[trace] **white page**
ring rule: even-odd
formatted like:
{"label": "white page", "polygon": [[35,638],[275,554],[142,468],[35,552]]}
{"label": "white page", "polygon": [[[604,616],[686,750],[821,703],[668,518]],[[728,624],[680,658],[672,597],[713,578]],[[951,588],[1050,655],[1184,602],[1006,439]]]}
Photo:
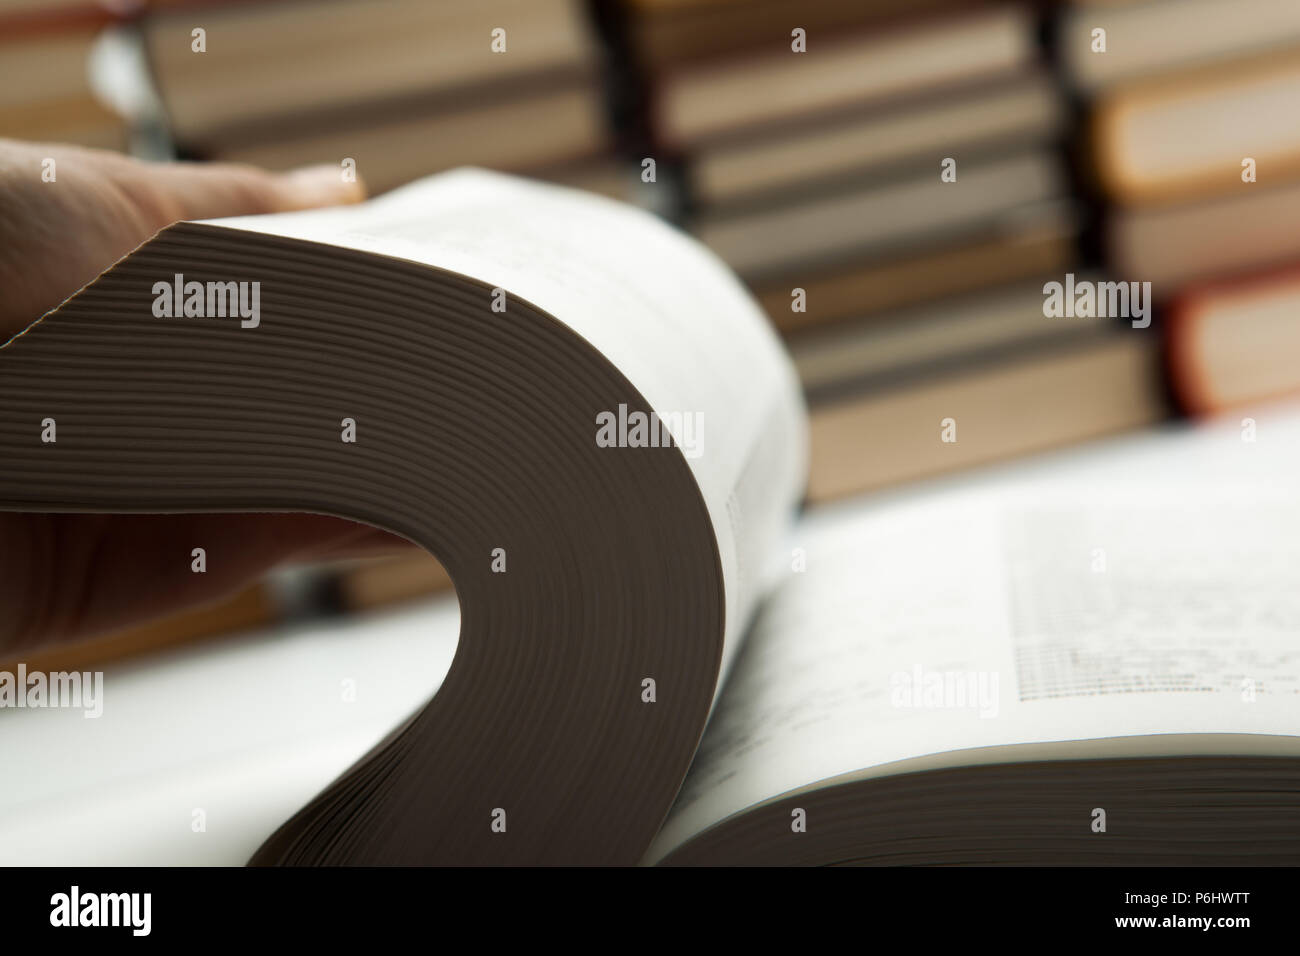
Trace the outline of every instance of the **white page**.
{"label": "white page", "polygon": [[[755,301],[722,262],[693,239],[645,212],[592,194],[478,170],[461,170],[427,178],[360,206],[212,221],[213,225],[252,230],[353,248],[438,266],[507,290],[559,319],[610,359],[661,415],[679,411],[702,416],[701,454],[687,457],[712,519],[727,584],[724,674],[765,584],[757,573],[786,530],[803,487],[807,461],[804,408],[792,365]],[[482,313],[469,321],[509,321],[508,313],[492,314],[485,296]]]}
{"label": "white page", "polygon": [[[5,756],[4,788],[0,788],[0,865],[243,865],[276,829],[433,696],[450,666],[457,642],[460,609],[450,595],[397,611],[273,628],[133,662],[112,663],[104,668],[102,717],[88,719],[75,708],[0,711],[0,750]],[[193,830],[194,810],[205,811],[205,830]]]}
{"label": "white page", "polygon": [[[1260,424],[1258,443],[1243,443],[1239,426],[1155,435],[1064,455],[1042,464],[1003,470],[967,486],[954,483],[815,512],[797,530],[796,545],[806,550],[807,571],[791,574],[765,605],[718,704],[683,792],[647,859],[658,859],[692,835],[750,806],[816,782],[929,755],[951,754],[926,766],[959,765],[983,758],[952,751],[1054,741],[1175,734],[1290,735],[1290,752],[1300,753],[1300,492],[1300,418]],[[1139,752],[1183,752],[1189,743],[1151,738]],[[1242,742],[1194,744],[1239,753]],[[1276,739],[1257,744],[1275,753]]]}

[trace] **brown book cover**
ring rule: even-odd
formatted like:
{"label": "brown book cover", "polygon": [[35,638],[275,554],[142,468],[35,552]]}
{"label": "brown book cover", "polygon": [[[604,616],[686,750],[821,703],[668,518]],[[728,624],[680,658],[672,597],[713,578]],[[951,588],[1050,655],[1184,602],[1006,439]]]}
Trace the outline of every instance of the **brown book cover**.
{"label": "brown book cover", "polygon": [[[594,35],[578,0],[492,0],[471,4],[431,4],[416,0],[376,0],[360,4],[344,0],[323,0],[315,3],[238,3],[202,8],[202,25],[188,8],[161,11],[145,19],[142,26],[150,67],[178,141],[205,145],[224,138],[243,139],[242,129],[288,121],[300,130],[323,117],[326,125],[351,112],[398,100],[463,109],[492,93],[526,92],[547,79],[592,75],[599,57]],[[205,30],[205,52],[194,53],[192,31],[199,25]],[[494,30],[505,30],[494,50]]]}
{"label": "brown book cover", "polygon": [[1209,70],[1176,74],[1122,89],[1101,99],[1093,118],[1095,164],[1103,187],[1110,196],[1125,204],[1149,204],[1230,195],[1246,190],[1290,182],[1300,176],[1300,125],[1286,120],[1300,100],[1300,50],[1299,46],[1260,61],[1235,62]]}
{"label": "brown book cover", "polygon": [[1292,268],[1198,286],[1181,294],[1170,306],[1168,320],[1168,358],[1172,387],[1182,408],[1191,414],[1206,415],[1300,393],[1300,270]]}
{"label": "brown book cover", "polygon": [[[916,304],[1042,273],[1061,273],[1076,257],[1078,228],[1073,215],[1059,203],[1049,202],[1037,211],[943,243],[928,245],[879,259],[870,259],[829,269],[804,271],[756,284],[755,295],[782,334],[793,339],[801,334],[852,320],[862,320]],[[799,301],[795,290],[803,290]]]}
{"label": "brown book cover", "polygon": [[[811,457],[808,497],[816,503],[981,465],[1151,425],[1168,416],[1158,369],[1156,337],[1136,332],[1099,333],[1091,343],[1018,358],[901,387],[885,389],[815,407],[810,415]],[[946,419],[955,425],[955,442],[941,440]]]}
{"label": "brown book cover", "polygon": [[947,13],[985,6],[993,0],[876,0],[868,4],[857,0],[804,0],[795,6],[785,0],[626,0],[621,4],[634,50],[642,64],[654,69],[730,53],[788,45],[792,27],[800,26],[819,39],[866,26],[876,28],[919,15]]}
{"label": "brown book cover", "polygon": [[781,44],[761,53],[713,59],[656,75],[651,88],[651,126],[656,139],[667,149],[680,149],[745,129],[799,120],[817,111],[830,111],[1027,69],[1037,56],[1032,15],[1021,7],[995,7],[956,16],[906,22],[881,31],[841,32],[823,39],[816,57],[791,52],[788,29]]}

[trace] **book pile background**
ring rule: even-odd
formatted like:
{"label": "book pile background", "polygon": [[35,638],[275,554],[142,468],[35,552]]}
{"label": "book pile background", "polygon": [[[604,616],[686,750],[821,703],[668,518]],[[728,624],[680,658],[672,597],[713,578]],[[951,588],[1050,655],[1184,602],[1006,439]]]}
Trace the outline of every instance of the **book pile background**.
{"label": "book pile background", "polygon": [[[680,161],[685,185],[683,222],[748,281],[793,352],[812,408],[811,499],[820,501],[1151,423],[1162,416],[1151,337],[1117,336],[1113,324],[1089,318],[1045,319],[1042,283],[1088,269],[1078,250],[1083,220],[1063,146],[1071,117],[1042,37],[1047,22],[1037,6],[1012,3],[848,4],[819,0],[796,9],[712,0],[627,0],[631,48],[641,57],[650,143]],[[691,35],[690,45],[669,46],[666,36]]]}
{"label": "book pile background", "polygon": [[[149,67],[162,100],[173,139],[186,155],[254,163],[274,169],[352,158],[373,194],[450,167],[473,165],[554,178],[607,191],[617,187],[612,169],[600,47],[581,0],[485,0],[473,3],[427,3],[422,0],[227,2],[155,0],[140,24]],[[194,29],[206,30],[204,53],[194,51]]]}
{"label": "book pile background", "polygon": [[1294,272],[1300,251],[1300,145],[1300,5],[1256,0],[1225,4],[1199,0],[1075,1],[1061,18],[1058,41],[1064,78],[1090,111],[1083,150],[1091,184],[1107,212],[1102,244],[1115,273],[1123,278],[1150,282],[1165,311],[1171,384],[1182,406],[1191,412],[1210,411],[1295,390],[1300,384],[1295,358],[1300,348],[1300,285]]}
{"label": "book pile background", "polygon": [[23,140],[65,143],[122,150],[128,147],[128,123],[96,98],[90,83],[90,53],[96,38],[104,26],[113,22],[124,7],[97,4],[91,0],[0,0],[0,135]]}

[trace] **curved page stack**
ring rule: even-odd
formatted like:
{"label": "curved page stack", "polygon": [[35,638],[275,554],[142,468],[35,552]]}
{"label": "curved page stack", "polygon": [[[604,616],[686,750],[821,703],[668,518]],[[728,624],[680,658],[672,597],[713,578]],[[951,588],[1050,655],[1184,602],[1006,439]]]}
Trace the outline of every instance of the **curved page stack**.
{"label": "curved page stack", "polygon": [[[359,207],[176,225],[164,230],[0,351],[0,508],[50,512],[312,512],[342,516],[402,534],[439,558],[454,582],[463,618],[457,654],[437,697],[278,831],[254,858],[257,863],[636,863],[665,817],[695,751],[720,680],[759,594],[759,570],[791,516],[802,487],[803,414],[792,367],[738,280],[693,241],[645,213],[599,198],[475,170],[432,178]],[[56,421],[56,443],[34,441],[29,422]]]}

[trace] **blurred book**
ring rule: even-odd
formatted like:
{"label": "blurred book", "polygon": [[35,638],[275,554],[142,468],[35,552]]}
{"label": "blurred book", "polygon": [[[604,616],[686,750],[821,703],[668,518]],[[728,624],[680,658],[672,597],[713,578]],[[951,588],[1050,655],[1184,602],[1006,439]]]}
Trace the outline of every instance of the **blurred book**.
{"label": "blurred book", "polygon": [[[581,77],[592,71],[595,52],[578,4],[570,0],[485,0],[472,4],[418,0],[329,0],[256,3],[168,3],[143,22],[143,30],[153,68],[178,138],[199,142],[259,119],[298,118],[313,111],[336,114],[406,95],[463,96],[487,87],[528,87],[540,77]],[[492,29],[506,29],[504,53],[492,51]],[[192,30],[206,30],[205,50],[195,52]]]}
{"label": "blurred book", "polygon": [[98,2],[94,0],[0,0],[0,15],[10,27],[24,20],[37,20],[47,22],[58,19],[82,19],[88,16],[100,17],[106,14],[126,16],[140,5],[132,0],[102,0]]}
{"label": "blurred book", "polygon": [[39,142],[64,143],[121,150],[128,148],[128,124],[96,98],[90,79],[90,53],[102,29],[116,19],[111,9],[89,2],[71,3],[4,2],[0,3],[0,136]]}
{"label": "blurred book", "polygon": [[979,289],[1029,275],[1063,273],[1075,258],[1078,232],[1077,218],[1066,203],[1052,200],[985,223],[917,249],[906,246],[844,269],[831,265],[806,270],[801,274],[753,281],[755,293],[778,329],[787,336],[848,320],[855,320],[938,298]]}
{"label": "blurred book", "polygon": [[[1300,42],[1300,5],[1284,0],[1235,0],[1231,4],[1216,0],[1149,0],[1145,2],[1115,2],[1076,0],[1061,21],[1059,43],[1064,71],[1074,87],[1091,92],[1175,69],[1203,66],[1245,56],[1263,55]],[[1105,52],[1093,51],[1093,30],[1105,29],[1108,43]]]}
{"label": "blurred book", "polygon": [[1230,5],[1204,0],[1149,0],[1129,3],[1075,2],[1061,17],[1057,40],[1062,70],[1070,85],[1087,97],[1091,113],[1089,142],[1084,160],[1107,212],[1103,238],[1108,264],[1121,278],[1152,282],[1157,300],[1168,303],[1189,287],[1288,264],[1300,257],[1300,243],[1293,225],[1300,207],[1300,135],[1292,119],[1300,102],[1300,5],[1272,0],[1244,0]]}
{"label": "blurred book", "polygon": [[453,585],[446,571],[438,561],[421,549],[412,548],[410,553],[357,561],[332,570],[328,583],[331,604],[342,611],[351,612],[399,604],[451,590]]}
{"label": "blurred book", "polygon": [[1264,267],[1284,265],[1300,257],[1300,182],[1279,186],[1243,185],[1244,192],[1234,197],[1220,197],[1168,206],[1146,206],[1114,211],[1107,228],[1107,241],[1114,271],[1128,279],[1152,282],[1157,300],[1166,301],[1174,297],[1180,290],[1207,280],[1257,272]]}
{"label": "blurred book", "polygon": [[811,37],[815,55],[793,52],[789,29],[748,54],[667,72],[652,79],[652,117],[658,139],[669,147],[679,147],[738,130],[802,119],[817,111],[851,108],[1005,73],[1030,64],[1035,50],[1029,13],[1015,6],[856,34],[846,28]]}
{"label": "blurred book", "polygon": [[1088,340],[1112,321],[1095,315],[1051,317],[1044,316],[1042,282],[1036,280],[875,316],[797,337],[790,347],[807,399],[815,404],[866,384],[874,388],[907,382],[945,368],[959,369],[978,361],[994,361],[1011,354],[1025,354],[1048,346]]}
{"label": "blurred book", "polygon": [[819,268],[835,260],[853,270],[875,255],[929,238],[945,245],[950,237],[965,230],[980,231],[992,223],[1012,221],[1044,202],[1062,197],[1067,189],[1060,163],[1051,152],[1033,150],[1004,157],[972,162],[961,169],[958,183],[941,181],[938,161],[928,170],[883,183],[876,179],[846,186],[837,186],[796,198],[724,213],[698,215],[692,222],[696,235],[745,278],[754,280],[785,272],[794,282],[803,268]]}
{"label": "blurred book", "polygon": [[550,92],[538,91],[529,96],[436,111],[413,111],[398,103],[390,111],[374,110],[369,117],[341,127],[322,125],[295,132],[281,128],[271,134],[252,137],[240,145],[218,146],[208,154],[225,161],[244,162],[279,170],[320,163],[339,164],[344,157],[351,158],[371,193],[385,192],[431,171],[465,165],[532,172],[558,165],[562,168],[581,165],[576,160],[600,162],[608,139],[598,90],[592,87],[564,85]]}
{"label": "blurred book", "polygon": [[819,502],[1155,424],[1169,415],[1159,368],[1159,339],[1154,330],[1117,327],[1111,317],[1046,317],[1042,284],[1036,282],[938,303],[800,338],[792,351],[810,403],[811,460],[808,497]]}
{"label": "blurred book", "polygon": [[642,65],[654,68],[697,61],[770,43],[788,44],[791,29],[796,26],[828,35],[867,24],[882,25],[905,17],[982,6],[984,0],[874,0],[869,4],[856,0],[802,0],[796,5],[787,0],[624,0],[631,49]]}
{"label": "blurred book", "polygon": [[[276,169],[351,159],[372,192],[382,192],[423,175],[456,166],[474,165],[519,172],[606,159],[612,153],[600,47],[581,0],[482,0],[471,5],[447,0],[341,0],[254,2],[161,3],[141,24],[149,62],[176,144],[189,155],[254,163]],[[193,31],[203,29],[201,53]]]}
{"label": "blurred book", "polygon": [[[1091,347],[1022,358],[881,393],[831,403],[811,413],[810,501],[822,501],[1051,449],[1155,424],[1168,415],[1157,384],[1155,339],[1117,334],[1098,336]],[[957,440],[947,444],[939,439],[946,420],[957,425]]]}
{"label": "blurred book", "polygon": [[[224,598],[106,634],[69,644],[48,644],[23,655],[22,660],[32,670],[58,671],[87,669],[118,660],[146,656],[182,645],[197,643],[214,637],[234,635],[283,619],[270,578],[251,584]],[[0,669],[13,669],[19,662],[15,661],[0,661]]]}
{"label": "blurred book", "polygon": [[1193,414],[1208,414],[1300,393],[1300,274],[1294,268],[1281,272],[1205,286],[1185,293],[1170,309],[1169,358],[1173,388],[1182,406]]}
{"label": "blurred book", "polygon": [[810,181],[846,176],[927,156],[941,157],[956,145],[1013,147],[1045,141],[1064,127],[1064,104],[1053,79],[1037,72],[934,97],[891,104],[881,109],[854,110],[801,123],[786,124],[781,135],[750,134],[702,144],[692,152],[690,174],[695,202],[710,206],[739,200],[782,188],[797,188]]}
{"label": "blurred book", "polygon": [[1156,203],[1239,193],[1258,186],[1242,179],[1246,162],[1252,163],[1255,178],[1271,185],[1300,178],[1300,124],[1290,121],[1300,107],[1300,48],[1264,60],[1189,74],[1181,73],[1120,90],[1099,102],[1093,124],[1098,174],[1107,193],[1118,202],[1128,204]]}
{"label": "blurred book", "polygon": [[[687,190],[685,224],[748,282],[792,350],[812,415],[811,500],[822,501],[1150,424],[1167,416],[1155,331],[1115,329],[1113,320],[1045,318],[1043,283],[1084,267],[1079,247],[1087,217],[1060,147],[1073,119],[1058,77],[1045,67],[1039,8],[1032,4],[814,4],[796,9],[753,3],[628,1],[632,45],[643,61],[651,139],[664,154],[681,158]],[[693,37],[688,51],[674,56],[663,38],[705,17],[751,18],[746,28]],[[941,443],[938,429],[951,418],[964,438]],[[805,28],[806,54],[791,44],[795,27]]]}
{"label": "blurred book", "polygon": [[[453,590],[450,578],[436,558],[413,546],[409,553],[319,565],[292,565],[276,569],[232,594],[207,603],[72,644],[48,645],[24,656],[23,660],[32,670],[81,670],[115,661],[153,655],[180,646],[236,636],[255,629],[324,619],[408,604]],[[13,668],[18,661],[0,661],[0,670]]]}
{"label": "blurred book", "polygon": [[[709,14],[753,18],[748,30],[715,38],[711,56],[697,37],[691,56],[646,56],[649,128],[658,149],[682,159],[687,190],[686,225],[747,280],[778,329],[786,335],[1067,267],[1076,259],[1080,225],[1057,144],[1069,124],[1068,109],[1056,79],[1043,66],[1036,11],[1029,4],[809,4],[807,10],[829,19],[804,21],[805,10],[751,3],[640,3],[627,3],[634,37],[660,21]],[[808,53],[791,48],[794,27],[805,28]]]}

